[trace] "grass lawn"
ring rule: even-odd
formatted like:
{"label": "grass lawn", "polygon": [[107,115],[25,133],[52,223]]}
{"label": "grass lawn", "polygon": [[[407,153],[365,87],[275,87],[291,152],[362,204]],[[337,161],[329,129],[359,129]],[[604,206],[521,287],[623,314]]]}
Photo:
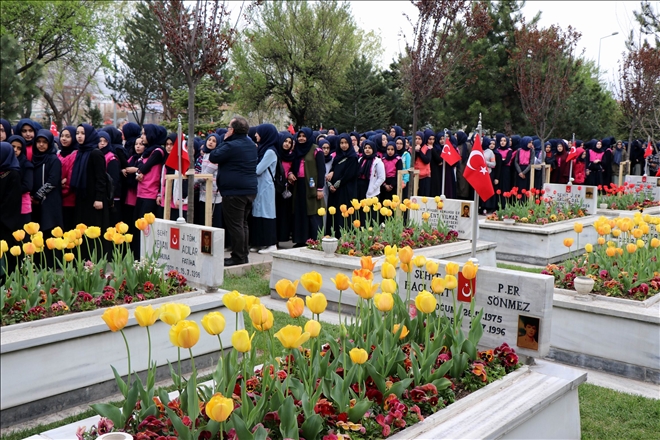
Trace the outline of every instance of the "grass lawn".
{"label": "grass lawn", "polygon": [[506,269],[526,272],[539,274],[541,273],[543,269],[541,268],[526,267],[514,265],[514,264],[501,263],[497,263],[497,267],[500,268]]}
{"label": "grass lawn", "polygon": [[263,269],[255,268],[253,267],[242,276],[238,276],[229,274],[225,275],[223,284],[219,288],[229,291],[235,290],[245,295],[265,296],[270,294],[269,281],[269,273]]}

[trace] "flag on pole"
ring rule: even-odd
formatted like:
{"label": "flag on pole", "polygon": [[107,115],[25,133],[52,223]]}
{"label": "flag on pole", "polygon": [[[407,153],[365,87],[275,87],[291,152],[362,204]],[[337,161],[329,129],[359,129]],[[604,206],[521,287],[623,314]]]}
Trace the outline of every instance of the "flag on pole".
{"label": "flag on pole", "polygon": [[53,136],[57,137],[59,136],[59,132],[58,132],[56,124],[55,125],[54,121],[51,121],[50,130],[50,131],[53,135]]}
{"label": "flag on pole", "polygon": [[475,137],[475,141],[465,167],[463,175],[468,182],[484,202],[494,195],[494,191],[484,156],[479,133]]}
{"label": "flag on pole", "polygon": [[189,168],[190,164],[187,147],[185,141],[182,142],[182,147],[181,164],[183,171],[179,169],[179,162],[178,158],[179,152],[179,139],[177,138],[173,146],[172,150],[165,163],[165,165],[173,169],[179,171],[182,175]]}
{"label": "flag on pole", "polygon": [[446,161],[452,167],[460,158],[459,153],[452,144],[448,135],[445,140],[445,144],[443,147],[441,155],[442,159]]}
{"label": "flag on pole", "polygon": [[296,133],[295,129],[292,123],[290,123],[288,127],[288,131],[293,135],[297,134]]}
{"label": "flag on pole", "polygon": [[653,155],[653,149],[651,141],[650,140],[645,151],[644,156],[645,159]]}
{"label": "flag on pole", "polygon": [[568,161],[570,161],[577,158],[578,156],[578,154],[575,141],[573,141],[570,149],[566,159]]}

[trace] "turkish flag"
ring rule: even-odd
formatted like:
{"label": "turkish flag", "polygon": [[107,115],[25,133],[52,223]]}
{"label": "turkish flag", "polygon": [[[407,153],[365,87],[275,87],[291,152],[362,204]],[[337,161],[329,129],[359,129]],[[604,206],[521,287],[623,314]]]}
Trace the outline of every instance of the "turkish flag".
{"label": "turkish flag", "polygon": [[50,131],[53,135],[53,136],[57,137],[59,136],[59,132],[58,131],[55,123],[53,122],[52,121],[50,127]]}
{"label": "turkish flag", "polygon": [[170,248],[172,249],[179,250],[180,248],[180,233],[179,228],[175,228],[173,226],[170,230]]}
{"label": "turkish flag", "polygon": [[441,155],[442,159],[446,161],[452,167],[460,158],[458,152],[455,148],[451,143],[451,142],[448,136],[445,140],[445,144],[443,147]]}
{"label": "turkish flag", "polygon": [[477,193],[483,202],[485,201],[494,195],[494,191],[484,156],[479,133],[475,137],[475,141],[464,170],[463,176]]}
{"label": "turkish flag", "polygon": [[290,123],[287,129],[292,135],[295,135],[296,133],[294,126]]}
{"label": "turkish flag", "polygon": [[644,154],[644,159],[653,155],[653,149],[652,144],[649,140],[649,142]]}
{"label": "turkish flag", "polygon": [[183,174],[187,170],[189,169],[190,164],[187,147],[185,141],[182,142],[182,153],[181,164],[183,171],[179,169],[179,164],[178,160],[179,154],[179,139],[177,138],[174,144],[171,152],[166,160],[165,165],[173,169],[178,171]]}
{"label": "turkish flag", "polygon": [[458,287],[457,300],[460,301],[470,303],[475,294],[476,278],[469,280],[466,279],[460,271],[458,274],[458,282],[457,289]]}
{"label": "turkish flag", "polygon": [[569,161],[570,161],[577,158],[578,157],[578,153],[575,142],[572,142],[572,145],[567,156],[566,160]]}

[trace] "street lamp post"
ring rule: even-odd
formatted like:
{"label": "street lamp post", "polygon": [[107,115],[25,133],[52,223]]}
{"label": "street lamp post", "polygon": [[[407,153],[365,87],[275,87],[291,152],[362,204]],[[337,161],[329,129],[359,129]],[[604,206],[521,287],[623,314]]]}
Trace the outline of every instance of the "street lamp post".
{"label": "street lamp post", "polygon": [[597,65],[598,75],[600,74],[600,56],[602,40],[609,37],[613,36],[618,35],[619,32],[617,31],[618,32],[613,32],[613,33],[606,36],[600,38],[599,42],[598,61]]}

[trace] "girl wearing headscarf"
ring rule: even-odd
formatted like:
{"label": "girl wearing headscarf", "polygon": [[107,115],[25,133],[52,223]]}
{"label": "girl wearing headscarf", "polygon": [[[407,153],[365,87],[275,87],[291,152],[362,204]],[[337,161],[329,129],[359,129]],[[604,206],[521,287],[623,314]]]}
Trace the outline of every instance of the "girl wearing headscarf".
{"label": "girl wearing headscarf", "polygon": [[[402,163],[402,170],[409,170],[411,165],[411,156],[406,147],[406,143],[407,139],[403,136],[399,136],[395,138],[395,142],[396,154],[401,157]],[[402,180],[402,199],[408,198],[408,184],[410,177],[409,173],[404,173]]]}
{"label": "girl wearing headscarf", "polygon": [[495,153],[499,156],[501,164],[499,173],[496,177],[495,186],[495,190],[500,190],[500,194],[498,197],[498,206],[504,207],[506,203],[506,198],[504,198],[503,193],[511,191],[512,185],[512,166],[513,152],[510,146],[509,140],[505,134],[501,133],[496,133],[496,148]]}
{"label": "girl wearing headscarf", "polygon": [[557,164],[557,159],[555,155],[552,150],[552,144],[548,141],[544,144],[545,156],[544,162],[546,167],[550,166],[549,170],[550,176],[550,183],[558,183],[559,177],[559,170]]}
{"label": "girl wearing headscarf", "polygon": [[358,200],[378,196],[380,193],[381,186],[385,180],[385,168],[383,162],[378,156],[376,151],[378,147],[371,141],[365,141],[362,146],[363,148],[363,154],[359,161],[357,186]]}
{"label": "girl wearing headscarf", "polygon": [[[291,238],[293,205],[292,204],[292,197],[284,198],[282,194],[276,192],[275,197],[277,232],[278,242],[288,242]],[[281,131],[278,136],[277,153],[286,177],[289,174],[294,156],[294,148],[293,135],[286,131]],[[289,185],[287,183],[287,189],[290,193]]]}
{"label": "girl wearing headscarf", "polygon": [[385,180],[381,186],[381,189],[379,199],[381,203],[387,199],[391,200],[393,196],[397,194],[397,187],[398,173],[402,168],[402,162],[400,157],[396,153],[395,143],[391,140],[386,147],[386,154],[382,159],[385,172]]}
{"label": "girl wearing headscarf", "polygon": [[62,208],[64,225],[63,226],[65,230],[71,230],[77,225],[74,223],[75,213],[75,205],[76,201],[75,192],[71,190],[70,184],[72,175],[73,166],[77,155],[78,145],[76,139],[76,127],[72,126],[65,126],[60,133],[59,142],[60,150],[59,148],[58,156],[62,165]]}
{"label": "girl wearing headscarf", "polygon": [[[129,231],[134,237],[138,237],[140,231],[134,226],[137,219],[135,206],[137,202],[137,189],[138,183],[136,179],[137,172],[139,171],[138,166],[141,156],[144,151],[144,147],[142,143],[142,139],[139,137],[133,141],[131,147],[132,155],[128,158],[126,168],[122,170],[125,180],[126,195],[122,207],[122,221],[129,226]],[[140,241],[134,239],[130,244],[134,256],[139,256],[140,246]]]}
{"label": "girl wearing headscarf", "polygon": [[567,145],[563,140],[560,140],[557,146],[557,149],[555,155],[556,164],[559,171],[558,176],[558,181],[555,183],[567,184],[569,180],[570,167],[570,163],[567,159],[568,156]]}
{"label": "girl wearing headscarf", "polygon": [[[454,167],[443,161],[442,152],[446,144],[445,132],[436,132],[435,143],[431,151],[431,160],[430,164],[431,174],[431,196],[442,195],[442,186],[444,178],[444,195],[448,198],[455,198],[455,188],[456,184],[454,174]],[[451,135],[448,131],[447,136]]]}
{"label": "girl wearing headscarf", "polygon": [[533,142],[532,138],[528,136],[521,137],[520,143],[521,147],[518,151],[514,160],[514,165],[517,173],[516,180],[516,185],[521,192],[524,189],[530,189],[530,184],[529,175],[534,161],[533,146]]}
{"label": "girl wearing headscarf", "polygon": [[[61,188],[61,164],[57,156],[57,152],[54,142],[53,134],[49,130],[41,129],[35,138],[33,155],[34,175],[32,194],[32,221],[39,223],[45,238],[49,237],[52,229],[58,226],[63,226]],[[52,254],[47,253],[48,262],[52,265]]]}
{"label": "girl wearing headscarf", "polygon": [[71,189],[76,195],[76,200],[74,222],[76,224],[82,223],[88,226],[98,226],[104,230],[109,224],[109,202],[106,195],[106,170],[104,154],[99,149],[99,136],[95,129],[89,124],[81,124],[76,129],[76,140],[78,144],[78,151],[73,166],[70,185]]}
{"label": "girl wearing headscarf", "polygon": [[143,128],[142,137],[142,143],[145,148],[138,163],[138,172],[136,176],[137,184],[136,218],[140,218],[148,213],[152,213],[156,214],[158,206],[156,200],[160,193],[160,180],[161,172],[165,159],[165,152],[163,146],[166,142],[167,138],[167,131],[163,126],[152,124],[145,124]]}
{"label": "girl wearing headscarf", "polygon": [[25,145],[26,156],[29,161],[32,161],[33,149],[33,144],[38,131],[38,124],[30,119],[25,118],[20,120],[17,125],[17,130],[16,134],[21,136],[24,138],[26,146]]}
{"label": "girl wearing headscarf", "polygon": [[575,159],[573,172],[574,178],[574,183],[579,184],[583,184],[586,179],[586,158],[588,153],[581,147],[576,148],[577,158]]}
{"label": "girl wearing headscarf", "polygon": [[325,184],[325,160],[322,152],[313,141],[311,128],[304,127],[296,133],[295,157],[287,177],[288,181],[293,187],[293,207],[294,211],[293,220],[293,241],[296,247],[304,247],[308,239],[316,239],[323,227],[322,218],[318,214],[318,210],[325,207],[323,191]]}
{"label": "girl wearing headscarf", "polygon": [[[16,156],[15,151],[10,143],[2,141],[0,144],[0,213],[0,240],[6,241],[9,248],[17,244],[12,235],[13,232],[22,227],[21,209],[22,201],[21,192],[16,190],[21,186],[20,166]],[[0,279],[12,271],[16,263],[16,259],[12,258],[1,258],[0,263],[8,262],[10,267],[4,268],[0,267]]]}
{"label": "girl wearing headscarf", "polygon": [[[496,145],[495,139],[484,137],[484,143],[486,147],[484,150],[484,156],[490,178],[494,188],[496,187],[495,183],[500,172],[501,164],[500,156],[495,153]],[[497,199],[496,195],[494,195],[484,202],[480,200],[481,209],[484,214],[488,214],[490,212],[494,212],[497,208]]]}
{"label": "girl wearing headscarf", "polygon": [[6,142],[8,138],[12,136],[13,134],[12,128],[10,122],[5,119],[0,119],[0,142]]}
{"label": "girl wearing headscarf", "polygon": [[[327,177],[331,170],[338,147],[339,137],[334,135],[330,135],[323,139],[318,144],[324,153],[325,165],[326,180],[327,182]],[[328,185],[324,185],[324,201],[326,206],[330,206],[328,203],[330,193]],[[326,222],[326,217],[324,217],[324,225]]]}
{"label": "girl wearing headscarf", "polygon": [[202,150],[203,153],[201,165],[201,174],[213,174],[212,185],[213,194],[207,194],[205,181],[200,184],[200,193],[199,197],[201,209],[195,211],[201,215],[197,218],[199,224],[204,224],[205,203],[207,202],[207,197],[209,197],[213,205],[212,212],[212,227],[223,228],[223,224],[222,197],[217,186],[217,181],[218,165],[209,161],[209,157],[211,152],[217,148],[223,141],[221,137],[212,132],[207,138]]}
{"label": "girl wearing headscarf", "polygon": [[250,234],[250,243],[253,248],[258,249],[259,254],[265,254],[277,250],[277,233],[275,199],[275,188],[273,180],[276,173],[278,159],[276,151],[279,139],[276,127],[272,124],[262,124],[256,127],[259,140],[257,153],[258,161],[256,169],[257,179],[257,194],[252,207],[252,223],[249,228]]}
{"label": "girl wearing headscarf", "polygon": [[431,188],[430,169],[431,153],[427,141],[431,136],[435,139],[435,133],[431,130],[427,130],[428,133],[424,133],[420,131],[417,132],[415,138],[415,169],[419,171],[419,187],[417,192],[419,196],[431,196]]}
{"label": "girl wearing headscarf", "polygon": [[107,174],[112,178],[113,186],[113,191],[112,200],[108,202],[110,225],[115,225],[121,221],[121,212],[120,208],[122,189],[122,181],[123,175],[121,171],[121,165],[114,151],[114,147],[111,143],[111,136],[107,131],[99,130],[99,148],[104,155]]}
{"label": "girl wearing headscarf", "polygon": [[[622,141],[617,141],[615,147],[612,151],[612,179],[617,185],[621,185],[624,183],[619,181],[619,177],[621,164],[627,161],[629,156],[626,148],[624,148]],[[622,178],[625,178],[628,170],[624,167]]]}
{"label": "girl wearing headscarf", "polygon": [[357,187],[358,157],[357,153],[353,147],[351,137],[344,133],[339,136],[339,146],[331,169],[326,177],[329,193],[328,206],[336,208],[336,213],[331,216],[328,212],[327,226],[326,230],[331,233],[334,227],[335,238],[339,238],[341,233],[341,228],[345,226],[340,210],[340,205],[345,205],[350,206],[350,200],[357,198]]}
{"label": "girl wearing headscarf", "polygon": [[21,180],[20,191],[22,203],[21,208],[21,217],[22,225],[31,221],[32,205],[31,196],[34,180],[34,167],[32,162],[28,161],[25,152],[25,141],[22,136],[12,135],[6,141],[11,144],[13,148],[20,167],[20,172]]}
{"label": "girl wearing headscarf", "polygon": [[[179,218],[178,209],[180,204],[182,204],[182,214],[184,219],[187,219],[187,180],[184,176],[182,180],[182,185],[179,185],[179,178],[173,180],[171,189],[170,200],[170,219]],[[161,211],[161,217],[163,217],[165,204],[166,184],[166,176],[178,176],[180,171],[167,165],[163,165],[161,172],[161,185],[160,192],[161,196],[157,198],[157,202]],[[176,139],[176,133],[170,133],[167,137],[165,145],[165,163],[173,150]]]}
{"label": "girl wearing headscarf", "polygon": [[464,177],[464,172],[473,146],[468,141],[468,137],[466,133],[460,130],[456,132],[456,143],[455,145],[460,154],[461,158],[457,163],[456,175],[457,181],[457,198],[465,200],[473,200],[473,189]]}
{"label": "girl wearing headscarf", "polygon": [[605,185],[606,180],[605,173],[606,168],[611,168],[611,165],[609,161],[609,156],[603,147],[602,141],[597,140],[593,149],[589,150],[586,160],[586,184],[594,186]]}

